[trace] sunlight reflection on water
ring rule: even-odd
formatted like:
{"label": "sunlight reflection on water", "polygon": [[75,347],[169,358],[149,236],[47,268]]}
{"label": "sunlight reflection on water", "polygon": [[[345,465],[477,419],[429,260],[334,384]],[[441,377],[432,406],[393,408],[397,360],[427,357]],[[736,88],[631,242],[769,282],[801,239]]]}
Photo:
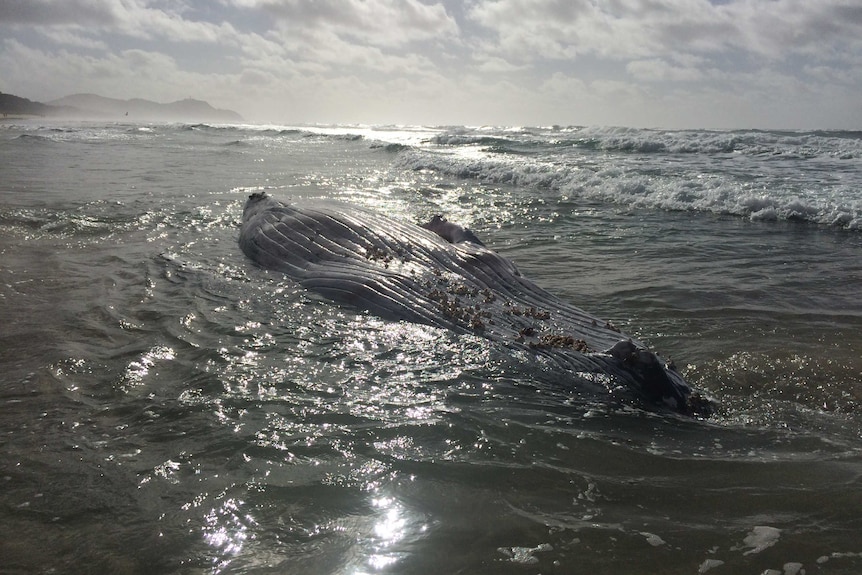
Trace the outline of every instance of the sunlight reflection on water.
{"label": "sunlight reflection on water", "polygon": [[120,387],[123,391],[128,391],[143,384],[143,383],[150,373],[156,366],[158,361],[169,361],[175,359],[176,355],[174,350],[165,346],[155,346],[142,355],[139,359],[131,361],[128,365],[123,375]]}
{"label": "sunlight reflection on water", "polygon": [[[411,518],[408,510],[393,497],[385,496],[376,496],[371,499],[371,504],[376,513],[376,518],[372,531],[373,535],[367,543],[367,565],[374,571],[381,571],[392,566],[407,555],[402,551],[397,551],[398,544],[427,531],[427,525],[418,518]],[[355,575],[363,575],[368,572],[361,568],[355,571]]]}
{"label": "sunlight reflection on water", "polygon": [[250,536],[249,527],[254,527],[258,524],[250,514],[242,515],[241,508],[243,502],[234,498],[225,499],[220,508],[214,509],[204,516],[204,540],[217,551],[213,559],[213,573],[220,573],[230,564],[232,558],[239,555]]}

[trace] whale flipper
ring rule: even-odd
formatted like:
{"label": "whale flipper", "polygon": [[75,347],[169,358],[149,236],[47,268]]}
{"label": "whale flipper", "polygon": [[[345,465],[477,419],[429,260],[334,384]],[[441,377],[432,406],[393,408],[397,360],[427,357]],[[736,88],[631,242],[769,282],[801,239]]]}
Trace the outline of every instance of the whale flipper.
{"label": "whale flipper", "polygon": [[459,226],[448,221],[440,215],[436,215],[428,222],[420,226],[426,229],[431,230],[450,243],[469,242],[481,246],[485,246],[472,231],[466,228]]}

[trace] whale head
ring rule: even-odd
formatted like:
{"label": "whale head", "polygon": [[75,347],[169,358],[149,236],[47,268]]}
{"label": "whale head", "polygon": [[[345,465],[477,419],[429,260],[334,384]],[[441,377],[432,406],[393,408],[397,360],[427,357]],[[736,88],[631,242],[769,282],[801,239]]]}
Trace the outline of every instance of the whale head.
{"label": "whale head", "polygon": [[633,381],[636,391],[651,403],[664,405],[681,414],[693,416],[709,416],[716,410],[713,402],[697,393],[693,393],[691,388],[674,368],[667,365],[653,352],[638,346],[630,340],[622,340],[605,352],[619,362]]}

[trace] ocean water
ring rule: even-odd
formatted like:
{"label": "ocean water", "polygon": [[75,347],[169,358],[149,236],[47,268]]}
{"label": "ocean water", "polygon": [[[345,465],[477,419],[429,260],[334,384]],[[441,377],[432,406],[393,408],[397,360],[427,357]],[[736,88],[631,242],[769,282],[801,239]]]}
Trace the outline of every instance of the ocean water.
{"label": "ocean water", "polygon": [[[0,123],[0,571],[7,573],[653,573],[850,574],[862,569],[862,132],[666,131],[613,128],[319,127],[49,123],[37,121]],[[719,402],[718,414],[706,420],[690,419],[586,395],[535,360],[480,338],[381,319],[309,295],[279,274],[255,268],[237,248],[238,226],[246,196],[261,189],[279,198],[333,198],[420,223],[437,213],[466,226],[541,286],[643,340],[675,363],[691,384]]]}

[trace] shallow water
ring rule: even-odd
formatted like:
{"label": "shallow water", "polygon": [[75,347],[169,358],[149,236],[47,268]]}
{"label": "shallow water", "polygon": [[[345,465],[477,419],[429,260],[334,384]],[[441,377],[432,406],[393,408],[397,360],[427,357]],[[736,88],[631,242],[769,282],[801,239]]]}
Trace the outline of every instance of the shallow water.
{"label": "shallow water", "polygon": [[[605,188],[622,185],[610,165],[627,165],[626,180],[650,177],[659,190],[697,172],[728,147],[681,152],[642,130],[627,134],[635,149],[610,138],[564,153],[522,140],[517,154],[448,140],[421,131],[252,129],[175,126],[30,125],[0,129],[0,315],[0,400],[3,406],[0,470],[0,556],[7,572],[228,573],[640,573],[858,573],[862,568],[861,520],[862,334],[862,235],[851,225],[759,217],[707,209],[671,211],[523,179],[552,153],[564,165],[599,164]],[[579,390],[537,361],[474,337],[375,318],[327,303],[247,261],[237,247],[238,222],[246,195],[260,188],[280,197],[333,197],[419,222],[437,212],[464,223],[540,285],[648,342],[678,364],[690,382],[720,402],[720,414],[706,422],[615,403]],[[810,156],[775,166],[773,153],[760,165],[750,153],[734,174],[716,167],[721,189],[776,171],[775,189],[797,177],[816,182]],[[857,161],[846,147],[819,152],[814,161]],[[501,153],[518,178],[494,178]],[[711,136],[670,134],[666,142],[706,142]],[[758,142],[739,135],[749,149],[785,135],[767,134]],[[479,166],[472,176],[449,168]]]}

